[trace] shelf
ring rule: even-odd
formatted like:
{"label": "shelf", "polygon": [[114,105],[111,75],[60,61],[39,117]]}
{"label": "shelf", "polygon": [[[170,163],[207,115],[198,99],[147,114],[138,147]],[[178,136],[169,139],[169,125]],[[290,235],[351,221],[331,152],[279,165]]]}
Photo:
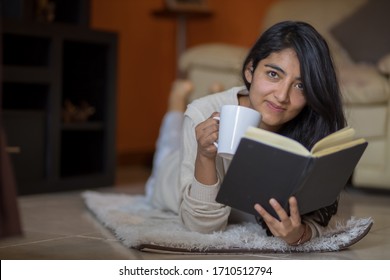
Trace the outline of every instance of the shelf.
{"label": "shelf", "polygon": [[78,176],[93,173],[104,173],[104,133],[101,131],[84,131],[78,130],[72,131],[64,130],[61,135],[61,140],[62,144],[61,146],[60,177]]}
{"label": "shelf", "polygon": [[55,12],[54,22],[58,22],[70,24],[87,25],[89,24],[89,0],[71,0],[73,1],[65,0],[52,0],[55,4],[56,8],[56,14]]}
{"label": "shelf", "polygon": [[2,103],[3,109],[8,110],[47,110],[47,100],[49,92],[49,87],[47,84],[33,83],[25,83],[3,82],[2,86],[3,98]]}
{"label": "shelf", "polygon": [[15,34],[4,32],[3,37],[3,63],[6,67],[7,65],[22,66],[48,66],[49,61],[50,45],[50,38],[46,37],[40,37],[28,35],[23,35]]}
{"label": "shelf", "polygon": [[[16,147],[13,151],[20,151],[11,156],[15,171],[19,195],[36,193],[71,190],[94,186],[100,187],[112,184],[115,177],[115,115],[117,35],[115,33],[92,30],[84,26],[69,25],[57,23],[45,24],[34,22],[24,23],[20,20],[3,20],[2,37],[4,45],[3,54],[2,105],[5,128],[9,146]],[[69,101],[83,114],[86,106],[92,114],[86,115],[69,115],[70,110],[64,115],[65,106]],[[55,1],[64,5],[68,2]]]}
{"label": "shelf", "polygon": [[43,67],[27,66],[4,66],[3,71],[3,81],[8,82],[31,83],[50,83],[51,79],[52,79],[52,75],[51,71],[47,68]]}
{"label": "shelf", "polygon": [[104,119],[105,96],[107,89],[107,71],[108,67],[107,62],[107,45],[96,43],[89,43],[65,40],[63,46],[63,85],[64,83],[62,103],[68,100],[77,106],[82,103],[85,103],[94,108],[95,114],[91,116],[91,120],[95,121],[98,120],[100,121]]}
{"label": "shelf", "polygon": [[18,189],[18,194],[28,194],[36,192],[34,189],[34,183],[43,183],[47,177],[45,162],[47,151],[46,149],[47,143],[45,139],[46,131],[46,112],[42,110],[3,110],[3,121],[9,146],[16,148],[20,152],[9,154],[13,165],[17,185],[24,187]]}
{"label": "shelf", "polygon": [[174,17],[183,16],[189,18],[207,18],[212,16],[213,12],[210,10],[206,8],[192,9],[180,9],[174,10],[166,8],[161,9],[153,11],[153,15],[159,17],[165,17],[170,18]]}
{"label": "shelf", "polygon": [[[178,64],[181,56],[182,56],[185,51],[187,47],[187,19],[203,19],[211,17],[214,14],[206,7],[201,6],[196,8],[192,5],[190,5],[192,8],[186,7],[171,9],[167,7],[159,10],[153,11],[153,16],[161,18],[173,18],[177,20],[176,43],[176,63]],[[176,74],[177,78],[180,78],[184,75],[181,73],[179,65],[178,65]]]}
{"label": "shelf", "polygon": [[40,7],[37,0],[2,0],[3,7],[1,16],[8,19],[15,19],[26,22],[62,23],[77,25],[89,25],[89,12],[90,0],[51,0],[47,1],[47,5],[42,5],[46,2],[42,1]]}
{"label": "shelf", "polygon": [[62,124],[62,130],[73,131],[99,131],[103,129],[104,129],[104,124],[101,122],[85,122],[81,123],[66,123]]}

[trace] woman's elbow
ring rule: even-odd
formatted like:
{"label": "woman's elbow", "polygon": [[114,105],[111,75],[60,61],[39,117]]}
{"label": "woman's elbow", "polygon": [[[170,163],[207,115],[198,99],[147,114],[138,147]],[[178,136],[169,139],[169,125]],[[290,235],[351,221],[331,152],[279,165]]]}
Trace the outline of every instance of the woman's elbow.
{"label": "woman's elbow", "polygon": [[214,232],[221,231],[225,230],[227,226],[227,220],[229,219],[220,219],[210,218],[202,216],[203,217],[197,217],[196,215],[192,215],[188,213],[181,213],[180,217],[183,224],[188,230],[205,234],[209,234]]}

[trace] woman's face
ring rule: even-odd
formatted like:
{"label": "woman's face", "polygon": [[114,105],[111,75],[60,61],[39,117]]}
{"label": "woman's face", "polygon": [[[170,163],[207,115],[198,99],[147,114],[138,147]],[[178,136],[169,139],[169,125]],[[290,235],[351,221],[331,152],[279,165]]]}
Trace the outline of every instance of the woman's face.
{"label": "woman's face", "polygon": [[251,83],[249,94],[249,106],[262,114],[262,121],[260,127],[270,131],[278,131],[284,124],[297,116],[306,105],[306,100],[302,80],[301,82],[300,64],[295,51],[291,49],[285,49],[281,51],[272,53],[266,58],[259,62],[254,72],[250,64],[245,72],[246,79]]}

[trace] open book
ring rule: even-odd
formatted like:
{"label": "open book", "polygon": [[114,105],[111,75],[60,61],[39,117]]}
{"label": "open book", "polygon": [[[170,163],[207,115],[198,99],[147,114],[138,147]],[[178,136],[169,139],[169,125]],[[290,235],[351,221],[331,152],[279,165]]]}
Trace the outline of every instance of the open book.
{"label": "open book", "polygon": [[298,142],[287,137],[258,128],[250,127],[242,139],[232,160],[217,196],[216,201],[251,214],[258,215],[253,206],[258,203],[277,219],[278,217],[269,203],[269,198],[275,198],[288,213],[289,211],[288,199],[292,196],[297,197],[300,214],[305,214],[333,204],[348,181],[367,146],[367,141],[363,138],[355,139],[355,132],[353,128],[347,127],[327,136],[315,144],[310,151]]}

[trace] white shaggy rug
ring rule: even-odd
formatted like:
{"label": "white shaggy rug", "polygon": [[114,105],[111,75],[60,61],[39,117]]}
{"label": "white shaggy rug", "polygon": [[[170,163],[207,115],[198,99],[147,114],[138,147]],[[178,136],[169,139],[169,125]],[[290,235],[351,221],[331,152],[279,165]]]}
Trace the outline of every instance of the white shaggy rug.
{"label": "white shaggy rug", "polygon": [[146,203],[145,196],[139,195],[104,193],[92,191],[87,191],[82,194],[86,205],[99,221],[113,232],[118,239],[127,247],[146,251],[180,253],[267,253],[290,252],[325,252],[342,250],[354,244],[363,238],[369,231],[373,223],[372,218],[351,218],[347,221],[338,222],[336,227],[328,229],[326,234],[320,238],[316,238],[300,246],[289,246],[278,238],[267,237],[264,230],[255,223],[248,223],[229,225],[225,231],[208,234],[203,234],[189,231],[184,228],[177,215],[155,209]]}

